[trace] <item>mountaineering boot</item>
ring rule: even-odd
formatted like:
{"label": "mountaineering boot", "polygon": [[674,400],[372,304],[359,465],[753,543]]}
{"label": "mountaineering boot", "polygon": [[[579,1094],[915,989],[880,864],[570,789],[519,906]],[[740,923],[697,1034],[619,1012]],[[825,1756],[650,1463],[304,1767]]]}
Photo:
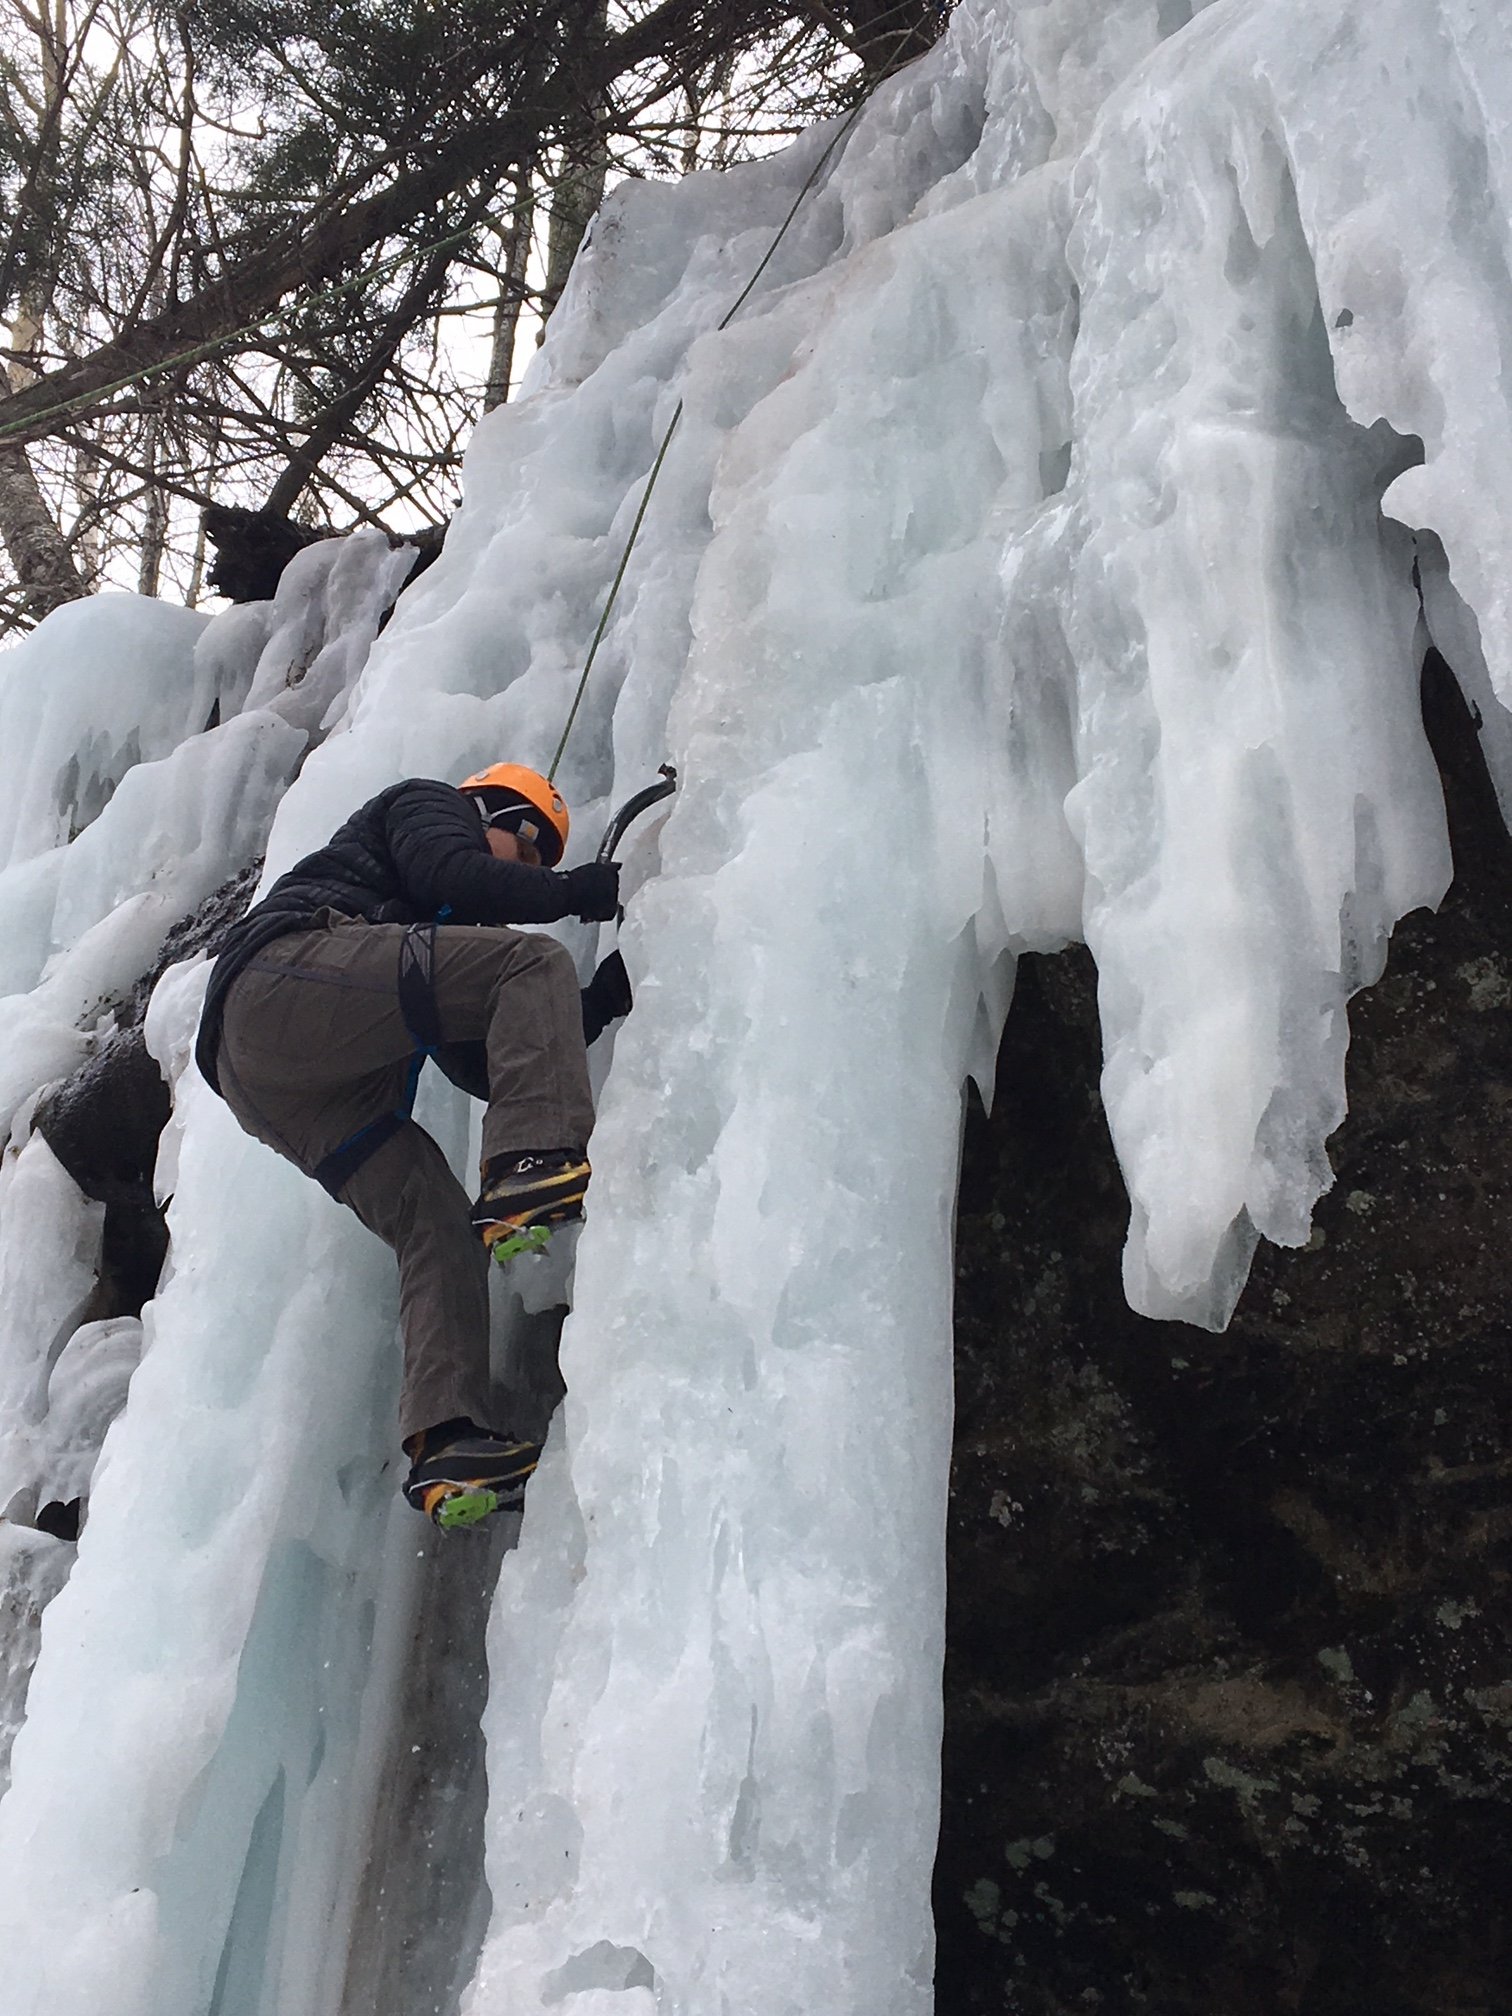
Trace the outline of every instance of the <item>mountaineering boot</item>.
{"label": "mountaineering boot", "polygon": [[482,1189],[472,1211],[472,1222],[495,1259],[503,1262],[524,1251],[539,1250],[547,1244],[552,1226],[582,1217],[583,1198],[592,1171],[584,1151],[577,1148],[527,1152],[497,1157],[484,1167]]}
{"label": "mountaineering boot", "polygon": [[518,1510],[523,1502],[525,1485],[540,1459],[541,1445],[496,1434],[464,1418],[442,1423],[406,1441],[405,1446],[413,1461],[403,1488],[406,1500],[446,1530],[475,1525],[499,1510]]}

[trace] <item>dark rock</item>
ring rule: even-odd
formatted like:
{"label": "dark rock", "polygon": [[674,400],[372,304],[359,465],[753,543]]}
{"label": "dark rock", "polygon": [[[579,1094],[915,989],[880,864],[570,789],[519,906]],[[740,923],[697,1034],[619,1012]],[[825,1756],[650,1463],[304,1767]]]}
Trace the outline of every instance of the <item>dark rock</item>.
{"label": "dark rock", "polygon": [[151,1188],[158,1140],[171,1111],[168,1090],[145,1045],[142,1024],[153,987],[167,967],[200,951],[214,953],[249,903],[261,863],[252,863],[219,889],[192,915],[170,930],[155,964],[117,1009],[115,1026],[98,1040],[90,1056],[72,1075],[42,1095],[31,1121],[80,1189],[105,1205],[101,1284],[88,1309],[88,1320],[139,1313],[156,1288],[167,1247],[166,1225]]}
{"label": "dark rock", "polygon": [[194,913],[170,927],[155,963],[134,988],[125,1012],[132,1023],[140,1024],[156,983],[170,967],[202,952],[213,957],[220,949],[231,929],[249,907],[262,869],[263,857],[258,856],[216,889]]}
{"label": "dark rock", "polygon": [[236,604],[271,599],[286,564],[308,545],[332,535],[298,525],[280,514],[245,507],[211,504],[202,513],[206,534],[217,550],[206,581],[210,589]]}
{"label": "dark rock", "polygon": [[106,1202],[111,1191],[150,1178],[157,1140],[170,1114],[169,1094],[157,1065],[146,1050],[139,1024],[111,1032],[69,1078],[50,1090],[36,1108],[33,1123],[73,1179],[86,1194]]}
{"label": "dark rock", "polygon": [[[304,527],[273,511],[211,503],[202,513],[206,533],[217,552],[206,579],[210,589],[236,604],[272,599],[286,565],[309,545],[343,534]],[[391,545],[411,545],[419,551],[409,579],[416,579],[440,554],[446,530],[444,525],[402,534],[388,534]],[[391,612],[385,612],[380,630]]]}
{"label": "dark rock", "polygon": [[139,1024],[111,1032],[73,1075],[43,1095],[32,1121],[81,1191],[105,1204],[100,1288],[88,1309],[88,1321],[123,1314],[137,1315],[155,1290],[167,1248],[166,1225],[153,1197],[152,1178],[158,1139],[171,1111],[168,1089],[147,1049]]}
{"label": "dark rock", "polygon": [[440,558],[443,549],[447,528],[445,524],[423,527],[413,533],[398,535],[403,543],[412,544],[417,548],[418,557],[405,583],[407,587]]}
{"label": "dark rock", "polygon": [[1457,877],[1442,909],[1402,923],[1383,979],[1352,1005],[1348,1119],[1330,1145],[1336,1179],[1307,1252],[1263,1250],[1225,1335],[1139,1319],[1122,1302],[1119,1259],[1127,1205],[1099,1104],[1095,974],[1086,952],[1025,961],[1000,1057],[993,1116],[969,1121],[957,1249],[957,1427],[951,1509],[944,1806],[936,1886],[941,2014],[1164,2016],[1498,2016],[1512,2005],[1506,1870],[1512,1846],[1512,1459],[1508,1459],[1512,1177],[1512,857],[1467,714],[1442,664],[1429,662],[1424,707],[1449,798]]}
{"label": "dark rock", "polygon": [[[401,536],[399,542],[412,545],[417,549],[417,557],[403,585],[406,589],[439,558],[442,551],[447,527],[443,526],[424,527],[414,533]],[[397,607],[397,600],[383,612],[378,625],[378,635],[385,630]]]}
{"label": "dark rock", "polygon": [[37,1530],[64,1541],[76,1542],[80,1534],[83,1500],[77,1497],[68,1501],[53,1501],[43,1506],[36,1515],[35,1524]]}

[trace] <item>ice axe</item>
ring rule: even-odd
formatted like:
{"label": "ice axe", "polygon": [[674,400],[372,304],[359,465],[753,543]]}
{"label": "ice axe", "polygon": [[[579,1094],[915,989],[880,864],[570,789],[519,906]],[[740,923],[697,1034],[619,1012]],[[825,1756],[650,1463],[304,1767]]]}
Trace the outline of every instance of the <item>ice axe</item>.
{"label": "ice axe", "polygon": [[653,805],[673,794],[677,787],[677,771],[672,765],[659,766],[659,781],[635,793],[615,814],[606,830],[595,858],[600,865],[612,861],[625,833],[633,821]]}
{"label": "ice axe", "polygon": [[[629,826],[651,806],[671,796],[677,790],[677,773],[673,765],[660,765],[659,781],[643,788],[628,799],[610,821],[595,857],[598,864],[605,865],[613,861],[615,853]],[[606,970],[617,965],[620,983],[623,987],[625,1005],[617,1010],[618,1015],[627,1012],[630,1002],[629,983],[617,950],[600,965],[591,985],[597,986]],[[623,922],[624,910],[621,904],[615,911],[615,925]]]}

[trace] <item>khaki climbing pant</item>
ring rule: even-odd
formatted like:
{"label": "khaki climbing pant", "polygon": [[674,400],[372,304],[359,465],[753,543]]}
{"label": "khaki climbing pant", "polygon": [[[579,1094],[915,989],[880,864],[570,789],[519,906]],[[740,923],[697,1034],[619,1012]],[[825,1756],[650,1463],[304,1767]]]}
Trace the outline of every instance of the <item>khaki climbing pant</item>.
{"label": "khaki climbing pant", "polygon": [[[415,1045],[401,1009],[397,978],[407,926],[370,924],[325,911],[326,924],[272,941],[237,977],[226,998],[217,1067],[225,1100],[244,1129],[310,1174],[355,1133],[403,1106]],[[494,1427],[489,1374],[488,1255],[470,1221],[471,1203],[432,1136],[408,1117],[333,1191],[398,1259],[404,1366],[400,1437],[459,1416]],[[441,1042],[485,1044],[490,1095],[483,1130],[483,1161],[509,1152],[585,1146],[593,1118],[576,974],[566,949],[549,936],[506,928],[439,925],[434,931],[432,993]]]}

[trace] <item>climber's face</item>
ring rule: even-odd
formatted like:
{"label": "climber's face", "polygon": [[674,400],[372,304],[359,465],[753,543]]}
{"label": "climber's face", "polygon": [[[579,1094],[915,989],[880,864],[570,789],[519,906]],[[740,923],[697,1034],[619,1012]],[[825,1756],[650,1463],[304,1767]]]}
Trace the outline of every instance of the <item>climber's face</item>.
{"label": "climber's face", "polygon": [[518,835],[498,825],[490,825],[485,832],[490,851],[497,859],[516,862],[535,867],[542,866],[540,851],[530,842]]}

